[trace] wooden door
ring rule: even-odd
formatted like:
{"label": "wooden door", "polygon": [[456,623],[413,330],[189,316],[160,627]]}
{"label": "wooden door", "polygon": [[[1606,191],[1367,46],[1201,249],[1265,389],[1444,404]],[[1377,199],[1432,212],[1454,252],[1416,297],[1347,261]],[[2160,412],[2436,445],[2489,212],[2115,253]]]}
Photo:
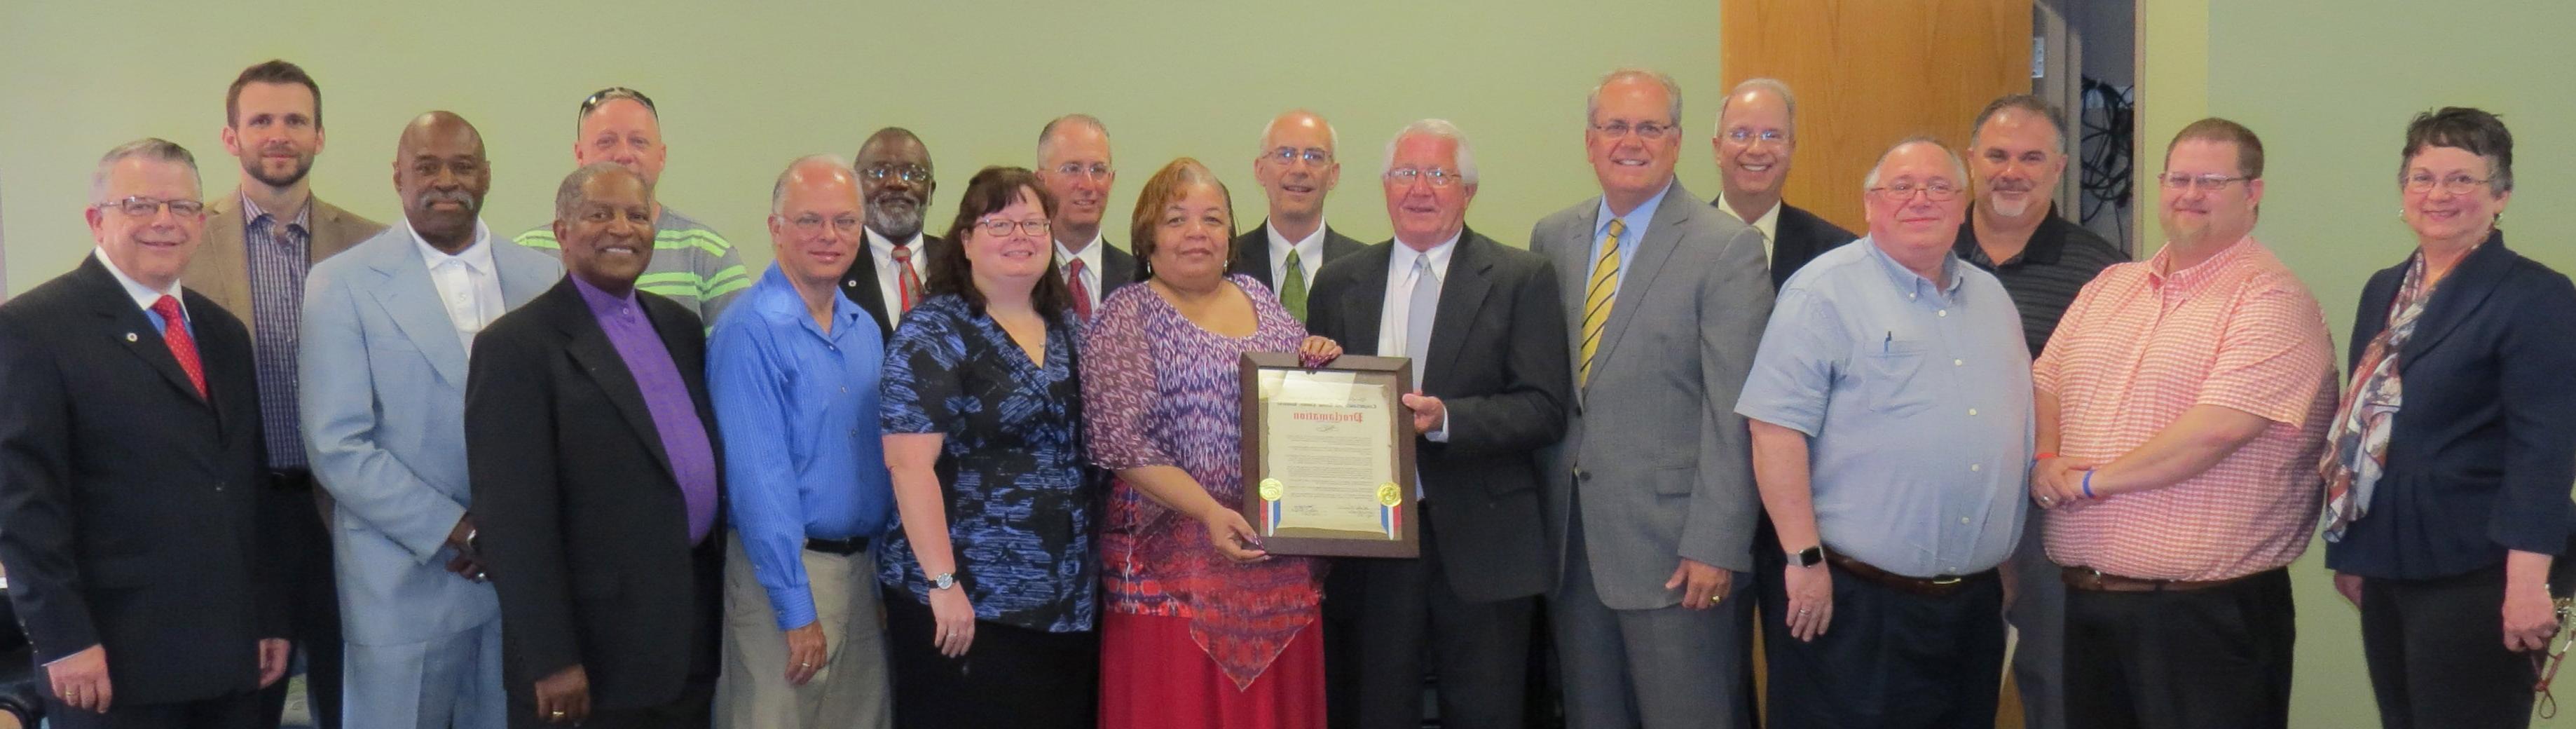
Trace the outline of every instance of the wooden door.
{"label": "wooden door", "polygon": [[1967,143],[1975,114],[1996,97],[2031,91],[2032,0],[1721,0],[1721,72],[1727,88],[1748,78],[1771,77],[1788,83],[1797,96],[1796,151],[1784,198],[1855,232],[1866,232],[1860,200],[1863,180],[1881,152],[1906,136],[1930,135],[1960,150]]}

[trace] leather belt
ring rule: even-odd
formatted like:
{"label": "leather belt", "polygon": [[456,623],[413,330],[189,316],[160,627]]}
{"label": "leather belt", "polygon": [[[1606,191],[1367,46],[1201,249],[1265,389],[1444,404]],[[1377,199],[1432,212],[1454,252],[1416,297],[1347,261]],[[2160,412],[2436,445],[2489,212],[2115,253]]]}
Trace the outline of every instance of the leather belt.
{"label": "leather belt", "polygon": [[1983,581],[1995,579],[1998,573],[1991,569],[1968,575],[1946,575],[1930,578],[1918,578],[1892,573],[1844,555],[1827,550],[1826,561],[1839,570],[1866,581],[1903,592],[1927,597],[1946,597]]}
{"label": "leather belt", "polygon": [[2242,581],[2254,575],[2248,575],[2218,580],[2198,581],[2141,579],[2105,573],[2088,567],[2063,567],[2063,582],[2072,589],[2100,592],[2171,592],[2209,589]]}
{"label": "leather belt", "polygon": [[276,490],[294,492],[304,492],[312,490],[315,482],[309,469],[295,468],[271,470],[267,472],[268,485]]}
{"label": "leather belt", "polygon": [[865,537],[837,540],[808,537],[804,544],[804,549],[840,556],[849,556],[866,550],[869,545]]}

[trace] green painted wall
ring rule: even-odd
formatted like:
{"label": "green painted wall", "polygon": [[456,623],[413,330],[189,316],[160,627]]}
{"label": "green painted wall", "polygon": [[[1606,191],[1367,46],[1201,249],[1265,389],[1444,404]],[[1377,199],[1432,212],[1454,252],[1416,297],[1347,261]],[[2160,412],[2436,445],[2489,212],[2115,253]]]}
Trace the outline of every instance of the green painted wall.
{"label": "green painted wall", "polygon": [[[2446,105],[2475,106],[2499,113],[2517,135],[2516,198],[2503,219],[2509,246],[2563,272],[2576,271],[2576,244],[2563,233],[2576,223],[2576,209],[2565,204],[2576,188],[2576,98],[2564,93],[2564,31],[2576,25],[2576,4],[2503,0],[2468,0],[2435,4],[2397,0],[2163,0],[2143,4],[2141,160],[2160,162],[2162,146],[2180,125],[2205,114],[2237,119],[2264,137],[2267,154],[2267,196],[2258,233],[2320,297],[2339,347],[2347,344],[2359,292],[2370,273],[2401,261],[2413,247],[2413,235],[2398,218],[2399,194],[2394,181],[2406,122],[2417,112]],[[2362,664],[2357,613],[2330,589],[2320,542],[2293,568],[2299,604],[2299,634],[2293,726],[2321,728],[2377,726],[2375,707]],[[2574,718],[2535,726],[2576,726]]]}
{"label": "green painted wall", "polygon": [[771,257],[763,224],[771,181],[790,159],[813,152],[852,153],[868,132],[890,123],[914,128],[930,146],[945,185],[933,202],[932,226],[943,229],[966,179],[984,164],[1032,165],[1036,132],[1046,119],[1075,110],[1103,117],[1113,134],[1120,171],[1110,237],[1122,242],[1133,194],[1159,165],[1181,154],[1200,157],[1232,184],[1242,225],[1258,224],[1264,206],[1249,172],[1263,123],[1287,107],[1310,106],[1334,120],[1343,138],[1344,184],[1330,200],[1327,220],[1363,240],[1382,240],[1389,230],[1376,177],[1388,137],[1406,121],[1437,115],[1462,125],[1478,152],[1482,185],[1469,224],[1517,245],[1538,217],[1598,193],[1580,143],[1584,95],[1601,73],[1631,63],[1668,70],[1686,87],[1684,183],[1712,197],[1717,183],[1705,139],[1719,96],[1717,6],[1707,0],[1645,0],[1601,6],[1534,0],[1254,3],[960,1],[898,4],[789,0],[722,3],[639,0],[615,3],[464,0],[433,3],[285,2],[256,7],[169,0],[0,2],[0,126],[14,141],[0,147],[0,204],[5,204],[8,291],[22,291],[67,269],[92,246],[79,214],[95,157],[118,142],[161,135],[197,151],[212,195],[232,188],[239,174],[219,146],[223,89],[244,65],[279,56],[304,64],[323,84],[327,146],[313,174],[320,196],[383,221],[399,217],[389,168],[400,125],[422,110],[459,111],[484,131],[496,177],[484,218],[507,234],[544,222],[557,181],[570,170],[575,103],[603,85],[633,85],[660,102],[670,155],[663,198],[732,237],[756,266]]}

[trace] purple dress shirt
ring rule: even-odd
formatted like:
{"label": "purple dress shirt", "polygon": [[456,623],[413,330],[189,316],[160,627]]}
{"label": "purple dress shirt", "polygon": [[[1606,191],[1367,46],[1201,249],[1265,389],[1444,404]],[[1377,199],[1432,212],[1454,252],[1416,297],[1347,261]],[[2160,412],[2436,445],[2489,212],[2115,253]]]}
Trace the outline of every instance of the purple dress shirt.
{"label": "purple dress shirt", "polygon": [[625,297],[610,296],[577,276],[570,277],[632,376],[645,401],[669,461],[668,465],[683,493],[692,543],[702,542],[713,527],[718,500],[717,468],[705,424],[701,421],[685,383],[668,350],[631,290]]}

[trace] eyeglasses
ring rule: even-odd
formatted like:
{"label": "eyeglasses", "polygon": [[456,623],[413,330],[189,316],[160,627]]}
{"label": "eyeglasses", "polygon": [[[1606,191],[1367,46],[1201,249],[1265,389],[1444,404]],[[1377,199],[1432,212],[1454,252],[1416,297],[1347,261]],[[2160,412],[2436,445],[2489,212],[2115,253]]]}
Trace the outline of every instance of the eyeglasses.
{"label": "eyeglasses", "polygon": [[1757,133],[1751,130],[1739,128],[1727,131],[1723,137],[1729,141],[1739,144],[1765,143],[1772,144],[1786,144],[1787,134],[1778,130],[1764,130]]}
{"label": "eyeglasses", "polygon": [[984,219],[976,222],[976,226],[988,235],[999,236],[1011,234],[1014,229],[1032,236],[1043,236],[1051,231],[1051,221],[1044,219],[1034,219],[1015,221],[1003,219]]}
{"label": "eyeglasses", "polygon": [[613,86],[595,92],[584,99],[579,106],[579,115],[586,117],[599,105],[608,101],[622,98],[635,100],[647,108],[648,112],[658,113],[654,103],[649,97],[638,91],[620,86]]}
{"label": "eyeglasses", "polygon": [[1918,191],[1932,201],[1943,202],[1955,199],[1961,192],[1958,187],[1945,181],[1935,181],[1927,183],[1915,183],[1911,181],[1901,181],[1887,185],[1868,189],[1869,192],[1880,193],[1895,201],[1909,201]]}
{"label": "eyeglasses", "polygon": [[2157,176],[2164,189],[2182,191],[2195,188],[2212,191],[2220,190],[2229,184],[2253,179],[2245,176],[2230,176],[2213,174],[2189,175],[2174,173],[2164,173]]}
{"label": "eyeglasses", "polygon": [[2462,173],[2456,173],[2439,179],[2428,173],[2417,173],[2400,177],[2406,191],[2416,193],[2424,193],[2432,191],[2438,182],[2441,189],[2451,194],[2458,195],[2469,193],[2481,185],[2489,184],[2494,178],[2474,178]]}
{"label": "eyeglasses", "polygon": [[855,235],[863,225],[863,219],[854,215],[846,215],[827,219],[817,214],[808,213],[789,220],[790,225],[804,235],[815,235],[821,233],[827,224],[835,231],[844,235]]}
{"label": "eyeglasses", "polygon": [[144,218],[155,216],[165,206],[177,217],[195,217],[204,213],[204,203],[194,200],[161,200],[136,196],[131,196],[121,200],[93,205],[93,209],[116,209],[129,217]]}
{"label": "eyeglasses", "polygon": [[1312,165],[1318,166],[1328,164],[1333,160],[1332,152],[1319,148],[1307,148],[1302,150],[1291,147],[1280,147],[1264,154],[1265,158],[1283,165],[1292,164],[1300,159]]}
{"label": "eyeglasses", "polygon": [[1060,165],[1053,169],[1056,174],[1066,177],[1082,177],[1086,176],[1096,179],[1105,179],[1114,173],[1114,169],[1106,163],[1092,163],[1088,165],[1076,162],[1069,162]]}
{"label": "eyeglasses", "polygon": [[1591,128],[1613,139],[1623,139],[1633,134],[1648,140],[1659,140],[1675,130],[1675,126],[1650,122],[1641,122],[1632,126],[1623,120],[1604,125],[1595,123]]}
{"label": "eyeglasses", "polygon": [[1415,182],[1417,178],[1427,180],[1434,188],[1446,188],[1464,180],[1460,173],[1441,168],[1418,168],[1406,167],[1393,169],[1385,173],[1385,178],[1400,185],[1409,186]]}
{"label": "eyeglasses", "polygon": [[916,184],[932,181],[931,170],[921,165],[905,163],[905,164],[882,163],[865,168],[860,171],[867,181],[878,182],[890,177],[898,177],[904,182]]}

